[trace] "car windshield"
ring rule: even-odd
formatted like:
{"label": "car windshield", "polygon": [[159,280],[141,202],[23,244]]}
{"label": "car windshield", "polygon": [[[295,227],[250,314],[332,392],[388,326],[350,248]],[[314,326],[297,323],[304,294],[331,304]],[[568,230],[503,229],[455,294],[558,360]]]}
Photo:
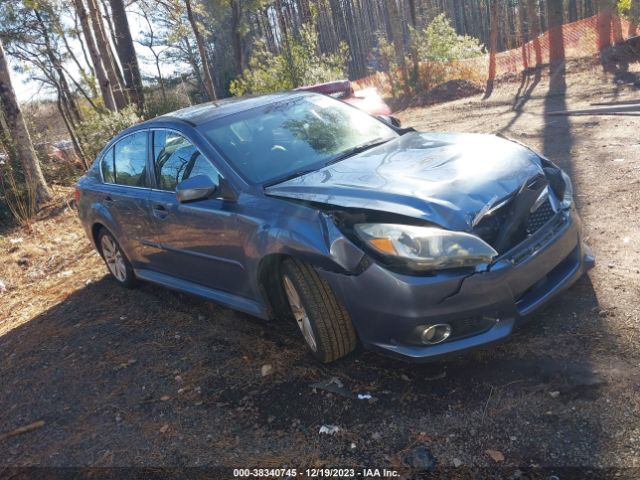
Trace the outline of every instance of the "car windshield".
{"label": "car windshield", "polygon": [[398,136],[396,132],[382,122],[359,110],[329,97],[318,95],[308,95],[250,110],[215,120],[200,127],[205,136],[220,150],[230,164],[249,182],[259,184],[269,184],[318,169],[334,160],[348,156],[350,152],[357,153],[360,147],[370,146],[390,140]]}

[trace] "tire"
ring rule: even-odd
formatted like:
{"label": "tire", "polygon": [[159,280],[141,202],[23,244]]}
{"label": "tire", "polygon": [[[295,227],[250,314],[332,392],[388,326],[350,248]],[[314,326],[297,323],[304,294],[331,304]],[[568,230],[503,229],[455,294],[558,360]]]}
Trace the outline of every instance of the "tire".
{"label": "tire", "polygon": [[329,363],[347,355],[355,349],[357,344],[357,337],[349,315],[344,307],[335,296],[329,284],[321,278],[312,266],[299,260],[288,259],[283,262],[282,269],[282,287],[289,305],[291,312],[301,331],[309,349],[315,358],[324,363]]}
{"label": "tire", "polygon": [[102,257],[112,277],[121,285],[127,288],[131,288],[135,287],[137,283],[132,266],[116,240],[111,233],[102,227],[98,235],[98,246]]}

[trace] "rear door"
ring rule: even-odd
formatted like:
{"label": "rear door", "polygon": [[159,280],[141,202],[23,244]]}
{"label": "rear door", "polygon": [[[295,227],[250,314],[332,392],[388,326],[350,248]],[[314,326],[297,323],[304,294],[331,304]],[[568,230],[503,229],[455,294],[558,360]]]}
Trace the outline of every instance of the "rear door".
{"label": "rear door", "polygon": [[135,266],[139,266],[147,261],[147,256],[154,250],[149,247],[153,237],[153,226],[148,205],[152,176],[147,169],[148,155],[148,130],[143,130],[130,134],[117,141],[103,156],[101,160],[101,169],[103,180],[99,201],[105,206],[111,218],[110,228],[129,259]]}
{"label": "rear door", "polygon": [[155,242],[160,249],[153,255],[150,269],[214,289],[242,296],[249,296],[244,254],[244,241],[238,225],[239,221],[235,211],[236,203],[220,198],[212,198],[191,203],[179,204],[175,193],[177,184],[190,177],[205,175],[218,184],[221,176],[215,165],[184,135],[172,130],[158,129],[150,132],[155,174],[155,189],[151,192],[150,203],[155,229]]}

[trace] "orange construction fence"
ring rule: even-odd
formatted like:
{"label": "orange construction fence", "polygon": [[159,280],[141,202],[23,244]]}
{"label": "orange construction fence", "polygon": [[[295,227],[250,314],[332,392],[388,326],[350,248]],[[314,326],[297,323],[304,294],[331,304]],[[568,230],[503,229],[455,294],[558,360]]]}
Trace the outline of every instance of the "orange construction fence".
{"label": "orange construction fence", "polygon": [[[596,55],[611,46],[639,34],[638,26],[626,19],[613,14],[602,13],[574,22],[555,27],[517,48],[495,54],[495,68],[491,68],[491,53],[475,58],[461,61],[456,63],[473,69],[481,78],[490,79],[510,74],[517,74],[525,70],[561,60],[581,58]],[[389,89],[389,74],[380,72],[352,82],[355,89],[374,87],[384,91]]]}

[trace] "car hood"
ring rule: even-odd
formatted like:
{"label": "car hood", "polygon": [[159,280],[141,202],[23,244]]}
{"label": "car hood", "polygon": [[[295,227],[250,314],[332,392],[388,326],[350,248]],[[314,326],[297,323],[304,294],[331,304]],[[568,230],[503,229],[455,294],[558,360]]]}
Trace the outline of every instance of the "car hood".
{"label": "car hood", "polygon": [[378,147],[308,174],[266,188],[265,192],[269,195],[350,208],[374,210],[408,216],[429,221],[446,228],[469,232],[482,215],[518,191],[523,184],[535,176],[543,175],[540,157],[524,146],[492,135],[427,133],[411,132]]}

